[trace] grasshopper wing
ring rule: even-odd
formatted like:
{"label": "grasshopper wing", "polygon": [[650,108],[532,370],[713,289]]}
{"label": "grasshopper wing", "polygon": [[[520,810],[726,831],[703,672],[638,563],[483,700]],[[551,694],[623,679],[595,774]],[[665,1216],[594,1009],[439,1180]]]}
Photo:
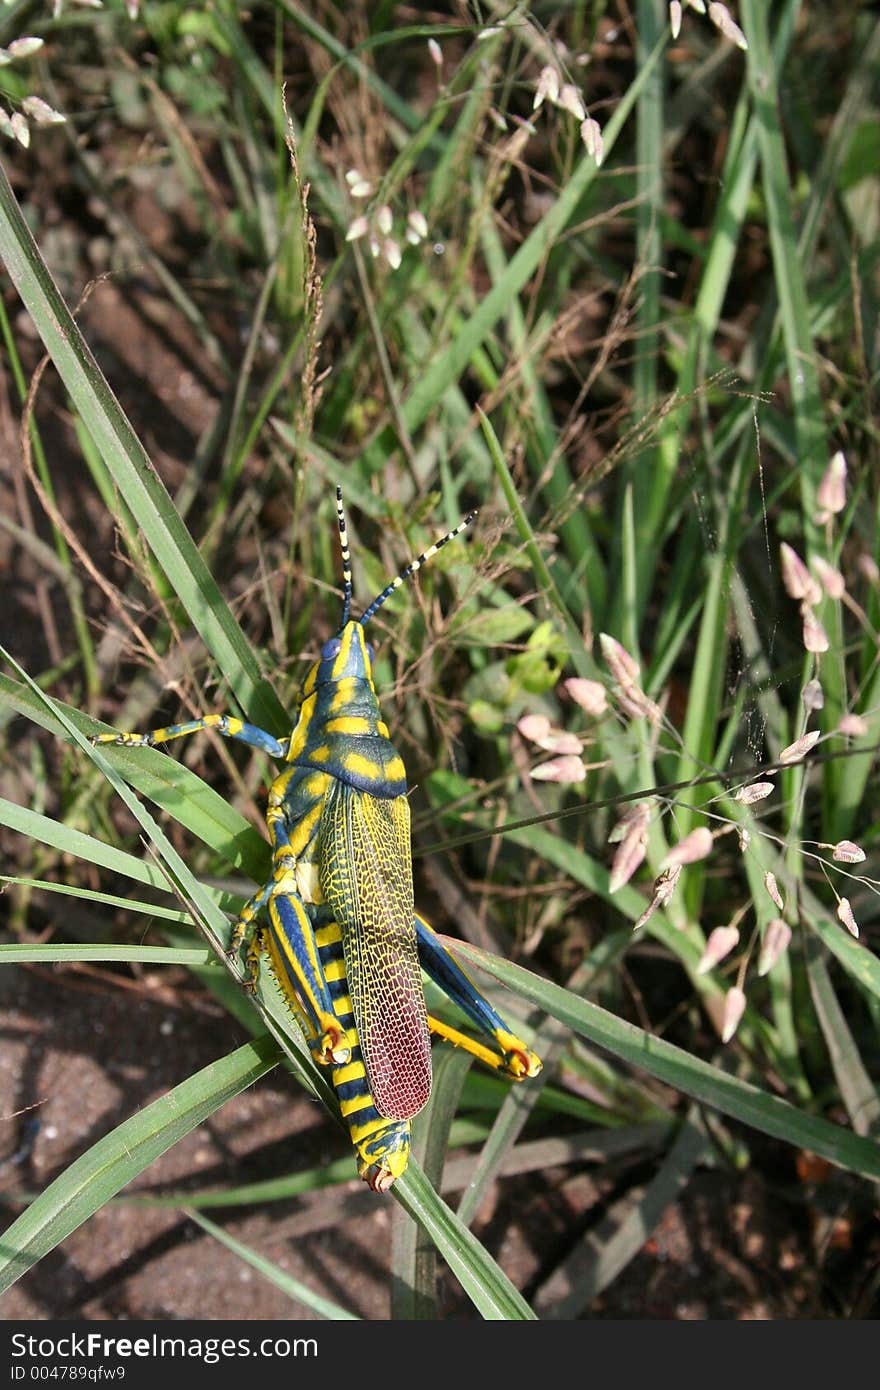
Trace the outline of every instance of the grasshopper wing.
{"label": "grasshopper wing", "polygon": [[320,881],[324,898],[340,927],[350,997],[361,1050],[377,1110],[390,1119],[408,1119],[425,1105],[431,1090],[430,1042],[417,948],[411,862],[409,805],[405,797],[379,798],[337,781],[328,796],[321,822]]}

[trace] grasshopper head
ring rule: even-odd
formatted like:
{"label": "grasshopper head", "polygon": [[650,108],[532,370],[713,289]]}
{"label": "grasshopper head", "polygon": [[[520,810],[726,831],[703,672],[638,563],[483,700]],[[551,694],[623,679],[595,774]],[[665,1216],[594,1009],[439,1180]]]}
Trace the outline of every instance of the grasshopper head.
{"label": "grasshopper head", "polygon": [[320,659],[309,674],[306,685],[310,689],[352,678],[372,683],[373,648],[366,641],[362,626],[358,621],[350,620],[341,629],[338,634],[327,641],[322,648]]}

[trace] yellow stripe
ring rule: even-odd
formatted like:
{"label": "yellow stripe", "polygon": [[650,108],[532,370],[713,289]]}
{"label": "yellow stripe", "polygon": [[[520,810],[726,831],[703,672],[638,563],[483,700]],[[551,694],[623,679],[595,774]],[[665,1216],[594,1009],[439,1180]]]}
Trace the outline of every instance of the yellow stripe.
{"label": "yellow stripe", "polygon": [[345,979],[346,972],[344,960],[343,960],[328,963],[324,968],[324,972],[325,978],[328,982],[341,980]]}
{"label": "yellow stripe", "polygon": [[289,783],[298,770],[291,767],[280,773],[271,786],[269,797],[269,807],[283,805]]}
{"label": "yellow stripe", "polygon": [[308,844],[312,829],[319,820],[323,809],[323,799],[313,807],[311,811],[296,824],[290,837],[290,852],[286,847],[279,852],[283,855],[292,852],[296,856],[302,853]]}
{"label": "yellow stripe", "polygon": [[300,710],[299,718],[296,726],[292,733],[286,761],[290,762],[299,756],[307,742],[314,712],[314,703],[304,700]]}
{"label": "yellow stripe", "polygon": [[[373,780],[379,780],[383,771],[379,763],[360,754],[350,752],[345,755],[342,761],[346,770]],[[402,764],[398,758],[397,761],[400,765],[402,771]]]}
{"label": "yellow stripe", "polygon": [[386,1117],[377,1117],[362,1125],[349,1124],[350,1135],[354,1144],[358,1145],[378,1132],[388,1128],[389,1122]]}
{"label": "yellow stripe", "polygon": [[336,688],[330,703],[330,712],[335,714],[345,709],[352,699],[356,682],[353,677],[346,677],[336,681]]}
{"label": "yellow stripe", "polygon": [[341,644],[339,652],[335,658],[332,670],[332,678],[338,681],[343,676],[348,664],[354,625],[350,624],[342,633],[340,638]]}
{"label": "yellow stripe", "polygon": [[355,1061],[333,1069],[333,1078],[334,1084],[338,1083],[342,1084],[364,1079],[366,1075],[365,1069],[363,1063],[359,1061]]}
{"label": "yellow stripe", "polygon": [[430,1032],[461,1048],[476,1057],[489,1067],[497,1070],[503,1066],[503,1058],[496,1052],[432,1016],[428,1014],[428,1024]]}
{"label": "yellow stripe", "polygon": [[[342,1115],[347,1118],[349,1116],[374,1105],[373,1099],[368,1091],[364,1094],[356,1097],[351,1100],[341,1102],[340,1107]],[[352,1134],[355,1135],[356,1131],[352,1128]]]}
{"label": "yellow stripe", "polygon": [[338,943],[342,937],[341,929],[336,922],[332,922],[320,928],[315,932],[315,938],[319,947]]}
{"label": "yellow stripe", "polygon": [[328,734],[336,733],[349,735],[368,734],[372,731],[370,722],[367,718],[358,716],[341,716],[327,721],[325,729]]}
{"label": "yellow stripe", "polygon": [[404,765],[402,759],[396,755],[385,764],[385,774],[389,781],[399,781],[404,780],[406,775]]}
{"label": "yellow stripe", "polygon": [[[290,1006],[296,1009],[301,1008],[301,1001],[296,998],[290,979],[291,975],[318,1021],[318,1031],[314,1032],[315,1025],[310,1018],[309,1023],[313,1038],[336,1023],[335,1015],[326,1013],[309,980],[295,954],[292,945],[281,927],[274,901],[269,899],[269,916],[276,930],[267,933],[267,947],[274,966],[277,981]],[[291,903],[301,924],[304,945],[312,974],[316,979],[320,978],[321,967],[317,954],[317,946],[304,909],[292,898]],[[356,1045],[357,1037],[353,1029],[344,1030],[345,1040],[350,1050]]]}

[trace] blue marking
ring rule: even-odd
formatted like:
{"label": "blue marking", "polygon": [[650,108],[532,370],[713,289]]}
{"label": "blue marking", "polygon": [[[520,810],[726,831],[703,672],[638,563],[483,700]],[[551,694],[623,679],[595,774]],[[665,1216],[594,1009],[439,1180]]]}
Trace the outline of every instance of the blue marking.
{"label": "blue marking", "polygon": [[362,1158],[371,1161],[382,1162],[387,1155],[410,1149],[410,1130],[409,1121],[389,1121],[388,1125],[365,1140],[360,1141],[358,1147]]}
{"label": "blue marking", "polygon": [[232,734],[228,728],[228,724],[224,719],[224,723],[219,726],[221,732],[231,738],[245,743],[249,746],[262,750],[279,759],[284,759],[286,753],[289,740],[280,741],[270,734],[256,726],[247,723],[243,723],[241,730]]}
{"label": "blue marking", "polygon": [[272,895],[275,886],[271,879],[246,903],[241,912],[250,911],[255,917],[266,904]]}
{"label": "blue marking", "polygon": [[[304,996],[288,959],[288,950],[292,955],[308,980],[322,1010],[328,1013],[333,1013],[333,1003],[329,988],[321,970],[315,975],[305,952],[304,929],[298,918],[294,899],[284,894],[275,894],[271,902],[269,931],[276,944],[277,963],[283,975],[278,982],[282,989],[292,995],[306,1013],[317,1032],[318,1022],[308,1001]],[[299,904],[301,910],[305,913],[303,905]]]}
{"label": "blue marking", "polygon": [[343,959],[343,949],[341,939],[338,942],[321,945],[318,948],[320,958],[324,967],[332,963],[335,963]]}
{"label": "blue marking", "polygon": [[[369,1085],[365,1076],[358,1080],[343,1082],[334,1081],[334,1089],[341,1102],[354,1100],[369,1094]],[[371,1105],[357,1111],[357,1123],[362,1123],[366,1119],[381,1117],[375,1106]]]}
{"label": "blue marking", "polygon": [[[314,808],[317,798],[311,798],[305,805],[304,809],[291,805],[289,795],[279,810],[279,818],[272,823],[273,845],[274,850],[291,851],[290,831],[296,829],[300,822]],[[300,860],[306,859],[308,848],[314,844],[319,827],[319,818],[311,828],[307,839],[298,856]]]}

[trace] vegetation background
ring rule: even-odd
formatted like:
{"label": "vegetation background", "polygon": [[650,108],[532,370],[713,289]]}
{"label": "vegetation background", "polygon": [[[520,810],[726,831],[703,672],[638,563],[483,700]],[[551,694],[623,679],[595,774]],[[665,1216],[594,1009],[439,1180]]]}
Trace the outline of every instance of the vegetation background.
{"label": "vegetation background", "polygon": [[[878,1051],[878,658],[877,414],[880,23],[874,6],[797,3],[436,4],[20,3],[0,7],[0,328],[0,520],[3,911],[2,1184],[9,1221],[0,1253],[4,1317],[860,1318],[877,1313]],[[227,708],[284,735],[303,673],[337,622],[340,576],[332,493],[345,487],[359,603],[473,506],[479,521],[376,617],[377,686],[412,785],[417,902],[462,951],[546,1061],[542,1080],[512,1090],[447,1048],[435,1048],[436,1094],[417,1126],[418,1160],[386,1199],[356,1181],[349,1143],[268,978],[254,1009],[212,950],[267,868],[262,818],[269,761],[208,734],[165,751],[89,748],[95,727],[142,729]]]}

